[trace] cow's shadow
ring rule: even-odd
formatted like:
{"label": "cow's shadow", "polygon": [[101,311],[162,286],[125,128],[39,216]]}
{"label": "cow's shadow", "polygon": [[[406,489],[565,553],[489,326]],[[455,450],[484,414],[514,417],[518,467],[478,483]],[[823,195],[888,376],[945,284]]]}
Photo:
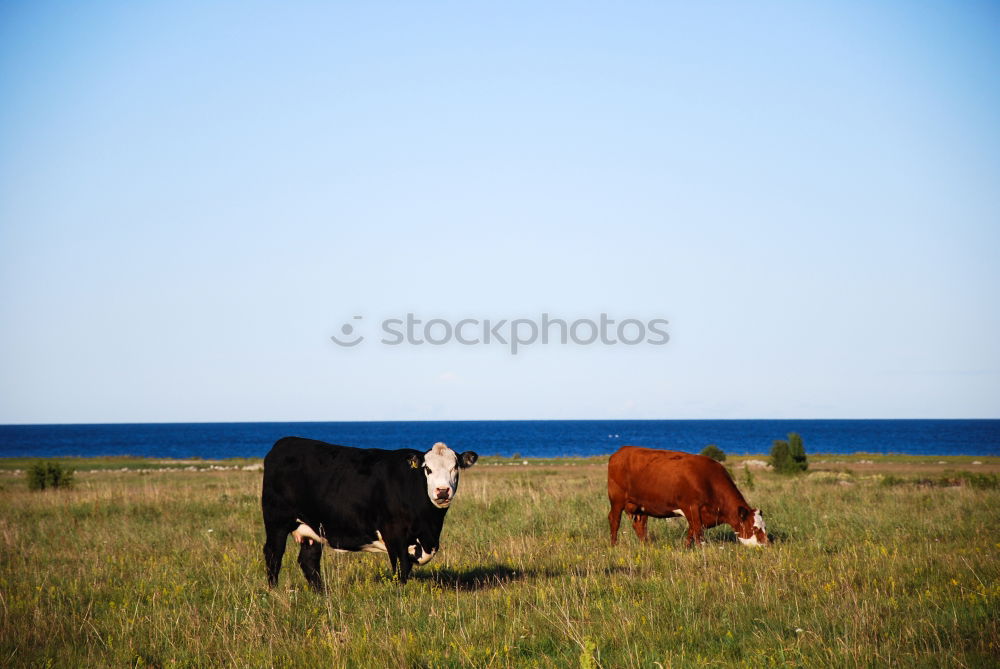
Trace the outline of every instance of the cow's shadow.
{"label": "cow's shadow", "polygon": [[434,584],[442,588],[469,591],[493,588],[541,575],[538,570],[516,568],[500,564],[473,567],[468,569],[441,568],[431,571],[414,571],[411,575],[411,579],[415,581]]}

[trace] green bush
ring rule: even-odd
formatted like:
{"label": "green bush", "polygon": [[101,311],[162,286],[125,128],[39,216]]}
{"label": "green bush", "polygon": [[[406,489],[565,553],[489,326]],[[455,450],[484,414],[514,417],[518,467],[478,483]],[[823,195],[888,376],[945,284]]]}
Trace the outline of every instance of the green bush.
{"label": "green bush", "polygon": [[28,471],[28,487],[32,490],[42,490],[46,488],[67,488],[72,485],[74,471],[58,463],[41,461],[34,464]]}
{"label": "green bush", "polygon": [[700,453],[700,455],[708,457],[719,462],[723,462],[726,460],[726,456],[725,452],[714,444],[709,444]]}
{"label": "green bush", "polygon": [[775,471],[782,472],[789,471],[790,454],[787,441],[779,440],[775,440],[770,451],[769,463]]}
{"label": "green bush", "polygon": [[770,454],[770,464],[777,473],[792,474],[804,471],[808,468],[807,458],[801,436],[796,433],[789,433],[787,441],[781,440],[774,441]]}
{"label": "green bush", "polygon": [[804,471],[808,469],[808,464],[803,442],[802,437],[797,433],[790,433],[788,436],[789,450],[791,458],[797,471]]}
{"label": "green bush", "polygon": [[748,489],[753,490],[755,487],[755,480],[749,467],[745,463],[743,468],[744,476],[744,484]]}

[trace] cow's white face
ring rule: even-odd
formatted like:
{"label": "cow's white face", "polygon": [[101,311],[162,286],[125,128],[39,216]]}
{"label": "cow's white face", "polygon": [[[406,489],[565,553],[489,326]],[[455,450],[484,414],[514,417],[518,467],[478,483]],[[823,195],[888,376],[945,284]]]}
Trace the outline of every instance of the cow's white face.
{"label": "cow's white face", "polygon": [[737,537],[742,544],[748,546],[765,546],[769,544],[762,513],[759,509],[753,509],[752,515],[746,514],[742,524],[737,533]]}
{"label": "cow's white face", "polygon": [[421,466],[426,479],[428,496],[432,504],[439,508],[446,509],[452,502],[457,491],[460,471],[473,465],[479,457],[475,452],[469,451],[458,454],[441,442],[437,442],[424,456],[417,466]]}

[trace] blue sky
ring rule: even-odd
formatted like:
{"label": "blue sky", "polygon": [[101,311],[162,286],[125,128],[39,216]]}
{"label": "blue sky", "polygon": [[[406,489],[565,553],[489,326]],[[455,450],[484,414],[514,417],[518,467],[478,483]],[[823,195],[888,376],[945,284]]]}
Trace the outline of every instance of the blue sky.
{"label": "blue sky", "polygon": [[[5,3],[0,9],[0,422],[595,418],[1000,417],[1000,76],[1000,12],[990,3],[416,3]],[[375,337],[378,321],[412,312],[423,318],[626,318],[670,320],[667,346],[529,346],[513,357],[503,346],[384,346]],[[342,349],[328,339],[357,314],[367,339],[356,348]]]}

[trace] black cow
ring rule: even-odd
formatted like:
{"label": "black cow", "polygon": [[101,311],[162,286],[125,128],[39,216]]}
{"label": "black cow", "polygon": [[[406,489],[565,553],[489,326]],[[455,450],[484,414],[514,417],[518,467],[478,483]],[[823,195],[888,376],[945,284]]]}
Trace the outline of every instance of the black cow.
{"label": "black cow", "polygon": [[320,566],[323,543],[338,551],[387,552],[393,574],[405,583],[414,564],[424,565],[436,554],[444,518],[457,490],[460,470],[472,466],[479,456],[470,450],[459,455],[439,441],[426,453],[411,449],[389,450],[352,448],[299,437],[285,437],[276,442],[264,460],[262,507],[266,538],[263,550],[270,586],[276,585],[289,532],[300,545],[298,561],[309,584],[319,592],[323,589]]}

